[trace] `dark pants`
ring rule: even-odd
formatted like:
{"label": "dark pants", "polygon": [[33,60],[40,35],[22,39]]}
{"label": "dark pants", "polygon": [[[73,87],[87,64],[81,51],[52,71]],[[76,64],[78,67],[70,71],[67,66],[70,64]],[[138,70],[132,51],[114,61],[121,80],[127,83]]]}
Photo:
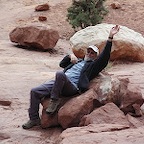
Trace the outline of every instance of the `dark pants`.
{"label": "dark pants", "polygon": [[32,89],[30,95],[31,95],[30,100],[29,117],[32,120],[38,119],[39,117],[39,107],[41,100],[42,99],[48,97],[46,98],[58,99],[61,95],[66,97],[67,96],[72,96],[78,93],[77,88],[72,84],[64,73],[64,72],[61,71],[56,73],[55,80],[47,81],[39,86]]}

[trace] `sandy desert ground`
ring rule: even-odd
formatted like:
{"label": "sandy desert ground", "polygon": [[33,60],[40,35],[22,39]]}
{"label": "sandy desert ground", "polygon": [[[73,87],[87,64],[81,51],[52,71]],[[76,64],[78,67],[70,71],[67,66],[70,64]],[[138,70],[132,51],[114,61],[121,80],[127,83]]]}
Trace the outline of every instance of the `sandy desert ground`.
{"label": "sandy desert ground", "polygon": [[[48,79],[51,79],[54,75],[55,71],[61,69],[57,66],[59,62],[66,52],[72,50],[69,42],[69,38],[74,34],[73,30],[66,20],[66,9],[71,5],[71,0],[20,0],[0,0],[0,7],[1,5],[0,14],[0,75],[0,100],[7,100],[12,102],[11,106],[4,106],[0,105],[0,143],[5,144],[36,144],[53,143],[53,141],[61,132],[61,128],[51,128],[44,130],[39,128],[35,128],[27,131],[22,129],[21,126],[28,118],[27,110],[29,106],[29,92],[31,88],[36,86]],[[18,26],[23,26],[28,24],[49,25],[59,31],[60,39],[55,47],[56,52],[53,53],[45,52],[32,51],[15,47],[9,40],[9,32]],[[106,5],[109,10],[109,14],[105,18],[103,22],[124,25],[144,35],[144,0],[116,0],[121,3],[122,8],[114,10],[110,6],[113,0],[107,0]],[[141,89],[144,98],[144,64],[142,63],[123,62],[113,66],[107,71],[110,73],[118,76],[119,77],[128,77],[134,85],[138,85]],[[50,6],[50,10],[43,12],[35,12],[34,9],[37,5],[42,4],[48,2]],[[48,20],[44,22],[39,22],[37,17],[41,15],[46,16]]]}

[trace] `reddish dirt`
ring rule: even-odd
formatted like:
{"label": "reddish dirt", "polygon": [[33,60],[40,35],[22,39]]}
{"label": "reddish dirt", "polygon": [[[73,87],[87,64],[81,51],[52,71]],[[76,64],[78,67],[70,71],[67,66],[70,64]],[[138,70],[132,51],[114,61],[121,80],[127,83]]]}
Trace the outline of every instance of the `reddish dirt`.
{"label": "reddish dirt", "polygon": [[[71,0],[49,0],[50,10],[43,12],[35,12],[34,9],[38,4],[42,4],[47,2],[47,0],[4,0],[0,2],[1,9],[0,10],[0,51],[1,55],[0,60],[0,76],[1,81],[0,85],[1,89],[0,100],[7,100],[12,102],[11,106],[6,106],[0,105],[0,143],[5,144],[19,144],[17,143],[26,144],[28,143],[33,144],[38,144],[53,143],[53,140],[55,140],[61,132],[61,128],[50,128],[46,130],[39,128],[35,128],[31,130],[23,130],[21,127],[22,124],[27,121],[28,117],[27,111],[29,106],[29,92],[31,88],[36,86],[48,79],[50,79],[54,76],[54,72],[59,69],[58,64],[60,60],[66,52],[71,51],[71,47],[69,42],[69,38],[74,34],[74,31],[66,20],[67,8],[71,5]],[[28,24],[34,24],[45,25],[49,26],[58,30],[61,38],[58,42],[55,48],[56,52],[54,53],[31,51],[23,49],[17,48],[10,42],[9,37],[9,32],[18,26],[23,26]],[[103,22],[108,23],[118,24],[126,26],[144,35],[144,0],[116,0],[120,3],[121,7],[120,9],[112,9],[110,5],[114,0],[107,0],[106,5],[109,11],[108,15],[105,17]],[[131,82],[136,85],[138,84],[142,91],[144,97],[144,63],[120,63],[112,66],[108,71],[112,74],[114,74],[120,77],[126,77],[130,78]],[[47,21],[43,22],[39,22],[38,19],[39,16],[47,16]]]}

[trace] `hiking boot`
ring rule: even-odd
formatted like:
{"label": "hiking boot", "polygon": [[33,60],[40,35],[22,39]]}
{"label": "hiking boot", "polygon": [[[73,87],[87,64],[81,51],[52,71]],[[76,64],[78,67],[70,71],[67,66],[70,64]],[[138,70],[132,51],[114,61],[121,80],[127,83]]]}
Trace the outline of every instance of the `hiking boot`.
{"label": "hiking boot", "polygon": [[40,119],[35,119],[37,120],[30,120],[26,123],[22,125],[23,129],[29,129],[35,126],[41,125],[40,124]]}
{"label": "hiking boot", "polygon": [[60,103],[60,100],[56,100],[52,99],[49,101],[48,108],[46,109],[46,113],[49,114],[53,114],[57,109]]}

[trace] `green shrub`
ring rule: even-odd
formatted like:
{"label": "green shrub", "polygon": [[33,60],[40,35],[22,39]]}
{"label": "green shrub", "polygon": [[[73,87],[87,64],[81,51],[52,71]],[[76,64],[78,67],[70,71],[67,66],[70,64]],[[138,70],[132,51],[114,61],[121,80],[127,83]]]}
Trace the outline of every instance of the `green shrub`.
{"label": "green shrub", "polygon": [[76,28],[80,28],[83,29],[89,26],[91,26],[101,23],[103,19],[104,15],[106,15],[108,11],[107,11],[103,5],[103,4],[105,0],[73,0],[72,6],[67,9],[68,12],[67,17],[68,22],[72,25],[72,29],[73,27],[76,31]]}

